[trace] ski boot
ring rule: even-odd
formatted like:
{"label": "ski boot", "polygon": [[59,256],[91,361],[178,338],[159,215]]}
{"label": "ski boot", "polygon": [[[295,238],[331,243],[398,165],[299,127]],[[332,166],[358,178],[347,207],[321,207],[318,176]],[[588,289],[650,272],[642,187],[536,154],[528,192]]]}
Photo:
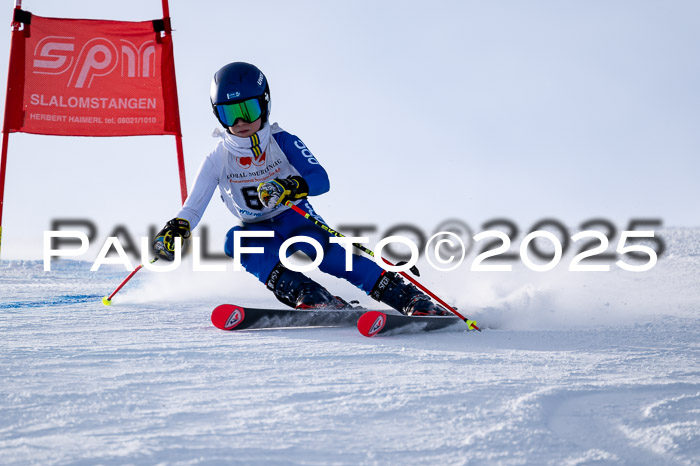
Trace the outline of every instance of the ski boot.
{"label": "ski boot", "polygon": [[447,310],[435,304],[428,296],[413,285],[404,282],[400,275],[392,272],[384,272],[374,286],[370,296],[375,299],[390,306],[403,314],[410,316],[444,316],[450,314]]}
{"label": "ski boot", "polygon": [[266,283],[267,288],[271,290],[279,301],[286,305],[296,309],[308,310],[321,309],[349,309],[353,307],[340,297],[334,296],[322,286],[306,276],[302,273],[290,270],[278,264],[272,272]]}

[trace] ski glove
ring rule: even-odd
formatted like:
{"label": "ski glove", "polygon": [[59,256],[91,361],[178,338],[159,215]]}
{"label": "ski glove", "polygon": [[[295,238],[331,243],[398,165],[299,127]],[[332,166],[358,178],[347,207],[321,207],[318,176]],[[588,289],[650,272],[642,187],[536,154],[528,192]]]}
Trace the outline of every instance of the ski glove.
{"label": "ski glove", "polygon": [[285,179],[276,179],[266,182],[260,183],[257,189],[259,198],[263,205],[267,207],[274,207],[289,200],[296,200],[304,198],[308,196],[308,185],[304,179],[300,176],[291,176]]}
{"label": "ski glove", "polygon": [[163,229],[157,234],[152,244],[153,249],[158,257],[170,261],[174,261],[175,242],[175,238],[182,238],[181,251],[185,250],[185,240],[189,238],[191,234],[189,221],[181,218],[174,218],[167,222]]}

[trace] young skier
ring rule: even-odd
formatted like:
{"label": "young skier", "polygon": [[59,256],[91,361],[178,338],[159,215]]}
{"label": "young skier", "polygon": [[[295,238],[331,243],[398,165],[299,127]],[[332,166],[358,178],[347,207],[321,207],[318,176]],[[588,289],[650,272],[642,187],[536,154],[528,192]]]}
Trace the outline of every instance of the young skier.
{"label": "young skier", "polygon": [[[399,274],[384,271],[373,260],[353,254],[352,271],[346,271],[346,253],[341,245],[329,242],[329,235],[283,204],[289,200],[322,222],[306,197],[321,195],[330,189],[328,175],[317,159],[300,139],[269,122],[271,105],[270,90],[266,77],[256,66],[247,63],[235,62],[222,67],[214,76],[211,87],[211,102],[214,113],[225,131],[220,132],[221,140],[201,164],[191,192],[180,212],[157,234],[152,246],[158,258],[172,261],[174,257],[174,238],[179,237],[184,242],[199,222],[217,186],[225,205],[243,224],[228,231],[224,249],[226,254],[233,257],[233,237],[235,231],[259,231],[272,232],[272,237],[241,239],[241,247],[264,247],[265,254],[241,254],[241,265],[268,287],[282,303],[298,309],[339,308],[349,307],[348,303],[330,293],[322,286],[303,274],[285,268],[279,260],[278,252],[281,245],[287,238],[303,235],[316,239],[324,247],[324,257],[319,267],[321,271],[347,280],[372,297],[407,315],[446,315],[447,311],[433,303],[430,298],[411,284],[405,283]],[[289,248],[288,253],[300,251],[315,260],[316,251],[309,243],[297,242]]]}

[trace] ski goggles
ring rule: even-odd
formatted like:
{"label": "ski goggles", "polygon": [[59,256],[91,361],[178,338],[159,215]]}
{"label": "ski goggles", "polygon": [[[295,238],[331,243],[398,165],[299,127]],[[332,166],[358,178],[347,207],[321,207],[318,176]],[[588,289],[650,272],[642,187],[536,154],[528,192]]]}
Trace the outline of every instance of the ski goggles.
{"label": "ski goggles", "polygon": [[240,102],[216,105],[217,114],[221,122],[227,127],[232,127],[237,119],[243,119],[246,123],[250,123],[260,118],[262,114],[262,108],[258,98],[253,98]]}

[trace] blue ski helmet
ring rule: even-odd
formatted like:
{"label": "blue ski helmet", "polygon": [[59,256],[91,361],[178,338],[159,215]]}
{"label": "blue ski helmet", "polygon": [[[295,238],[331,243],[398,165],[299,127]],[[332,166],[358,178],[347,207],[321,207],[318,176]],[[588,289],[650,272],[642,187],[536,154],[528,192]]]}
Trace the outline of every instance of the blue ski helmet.
{"label": "blue ski helmet", "polygon": [[265,76],[256,66],[243,62],[236,62],[225,65],[215,73],[211,86],[210,95],[213,111],[220,123],[226,128],[233,125],[238,118],[244,119],[244,121],[251,122],[261,118],[263,124],[268,121],[271,105],[269,85]]}

